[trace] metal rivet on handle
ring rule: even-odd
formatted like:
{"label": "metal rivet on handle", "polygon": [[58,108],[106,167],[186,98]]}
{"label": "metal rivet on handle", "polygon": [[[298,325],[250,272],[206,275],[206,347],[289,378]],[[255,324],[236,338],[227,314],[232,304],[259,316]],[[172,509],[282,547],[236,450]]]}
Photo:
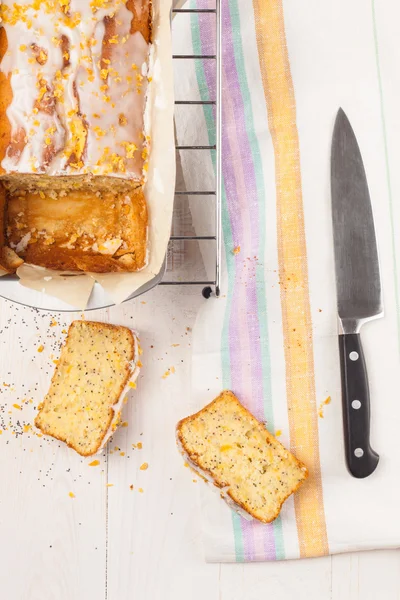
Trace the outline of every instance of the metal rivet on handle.
{"label": "metal rivet on handle", "polygon": [[357,458],[361,458],[364,454],[364,453],[363,449],[359,448],[357,448],[354,450],[354,454]]}
{"label": "metal rivet on handle", "polygon": [[357,361],[359,357],[359,355],[356,351],[352,351],[349,355],[350,360],[355,361]]}
{"label": "metal rivet on handle", "polygon": [[361,408],[361,403],[358,399],[352,401],[351,405],[353,409],[357,410]]}

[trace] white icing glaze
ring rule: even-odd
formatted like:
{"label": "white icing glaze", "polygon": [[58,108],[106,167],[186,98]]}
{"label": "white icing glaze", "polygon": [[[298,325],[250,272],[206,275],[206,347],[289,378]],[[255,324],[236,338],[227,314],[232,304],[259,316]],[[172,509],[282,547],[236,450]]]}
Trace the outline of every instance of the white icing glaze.
{"label": "white icing glaze", "polygon": [[193,471],[197,473],[206,483],[210,484],[212,490],[218,493],[219,497],[223,499],[228,506],[235,512],[250,522],[256,519],[246,511],[231,498],[228,494],[229,486],[221,488],[215,485],[215,482],[208,472],[200,468],[197,464],[193,462],[183,446],[179,438],[178,431],[176,431],[176,441],[180,452],[185,460]]}
{"label": "white icing glaze", "polygon": [[120,420],[120,413],[121,413],[125,397],[131,389],[130,383],[134,383],[136,380],[140,372],[140,368],[137,363],[140,361],[139,354],[139,340],[136,332],[132,330],[134,338],[134,358],[130,366],[130,375],[127,383],[122,391],[117,403],[113,405],[114,416],[99,448],[96,454],[100,454],[118,427]]}
{"label": "white icing glaze", "polygon": [[[44,173],[48,175],[79,175],[88,173],[141,179],[143,163],[143,118],[146,100],[147,78],[141,74],[147,70],[149,46],[139,31],[130,36],[132,12],[125,7],[126,0],[69,0],[69,11],[68,1],[38,0],[1,0],[2,25],[7,33],[8,48],[0,67],[2,72],[11,76],[12,101],[6,112],[11,125],[12,139],[18,139],[21,130],[26,142],[21,155],[10,148],[1,165],[6,172],[29,173]],[[105,19],[112,19],[115,26],[111,36],[117,43],[106,45],[110,52],[109,63],[102,62],[104,37],[106,32]],[[135,9],[140,16],[146,4],[140,0],[135,0]],[[86,129],[86,143],[79,148],[79,135]],[[62,41],[68,40],[68,54]],[[43,103],[47,103],[47,110],[43,110]]]}

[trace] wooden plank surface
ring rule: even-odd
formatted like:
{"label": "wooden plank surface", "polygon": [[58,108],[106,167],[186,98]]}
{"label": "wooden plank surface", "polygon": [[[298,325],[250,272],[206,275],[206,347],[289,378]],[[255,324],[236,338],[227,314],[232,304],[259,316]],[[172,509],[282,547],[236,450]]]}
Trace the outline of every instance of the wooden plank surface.
{"label": "wooden plank surface", "polygon": [[87,466],[88,462],[59,442],[35,435],[31,427],[37,406],[47,390],[63,334],[74,315],[63,317],[38,312],[2,301],[0,305],[0,398],[2,425],[0,439],[0,463],[1,483],[0,490],[1,558],[0,565],[1,597],[16,600],[65,600],[104,597],[105,561],[106,482],[105,471],[96,473]]}

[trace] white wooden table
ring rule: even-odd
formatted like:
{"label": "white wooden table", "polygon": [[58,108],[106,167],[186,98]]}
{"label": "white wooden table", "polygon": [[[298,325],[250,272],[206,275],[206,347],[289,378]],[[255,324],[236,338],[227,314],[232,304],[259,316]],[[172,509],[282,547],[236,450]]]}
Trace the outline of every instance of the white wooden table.
{"label": "white wooden table", "polygon": [[[71,320],[81,314],[51,315],[1,301],[0,306],[0,415],[2,419],[0,441],[1,484],[0,489],[0,600],[248,600],[259,600],[267,595],[277,600],[374,600],[378,598],[393,600],[400,598],[400,552],[376,552],[274,564],[206,565],[202,557],[200,516],[195,485],[175,447],[174,428],[178,419],[185,415],[185,397],[190,394],[191,332],[197,309],[203,301],[199,289],[160,288],[119,308],[91,313],[85,317],[136,327],[141,332],[144,368],[136,390],[125,408],[124,420],[129,423],[117,432],[97,467],[88,467],[89,459],[83,459],[60,443],[35,435],[27,425],[33,422],[35,408],[47,389],[63,333]],[[162,378],[171,366],[176,372]],[[144,461],[150,466],[147,470],[139,470]],[[140,441],[143,449],[133,448]]]}

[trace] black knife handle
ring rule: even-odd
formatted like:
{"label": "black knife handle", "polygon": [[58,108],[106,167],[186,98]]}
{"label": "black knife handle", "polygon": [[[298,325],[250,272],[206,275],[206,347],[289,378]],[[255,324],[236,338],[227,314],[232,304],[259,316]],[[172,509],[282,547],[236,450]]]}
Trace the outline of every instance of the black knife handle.
{"label": "black knife handle", "polygon": [[356,478],[365,478],[372,474],[379,462],[379,455],[370,447],[370,401],[368,379],[365,361],[359,334],[345,334],[339,336],[340,356],[341,363],[343,415],[346,461],[349,472]]}

